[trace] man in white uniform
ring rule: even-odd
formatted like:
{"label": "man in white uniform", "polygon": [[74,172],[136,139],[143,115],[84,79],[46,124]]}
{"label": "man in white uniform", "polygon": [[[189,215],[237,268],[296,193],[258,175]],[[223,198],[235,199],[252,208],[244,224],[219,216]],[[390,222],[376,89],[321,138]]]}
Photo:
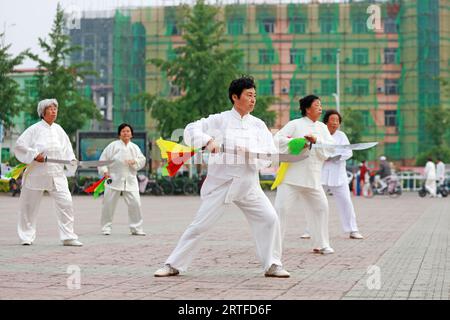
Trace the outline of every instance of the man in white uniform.
{"label": "man in white uniform", "polygon": [[437,159],[436,172],[436,177],[438,181],[439,185],[443,185],[445,182],[445,165],[441,159],[439,158]]}
{"label": "man in white uniform", "polygon": [[428,160],[425,166],[424,176],[425,178],[425,187],[428,191],[429,192],[431,197],[436,197],[436,168],[434,163],[432,160],[432,158],[428,158]]}
{"label": "man in white uniform", "polygon": [[[306,211],[307,224],[310,228],[313,241],[313,252],[325,254],[329,254],[334,252],[329,243],[328,222],[328,202],[321,183],[321,173],[324,161],[329,158],[333,150],[322,148],[314,148],[309,151],[309,157],[302,161],[290,164],[286,172],[283,182],[278,186],[275,202],[275,207],[280,217],[282,240],[284,237],[287,221],[288,212],[293,208],[297,200],[301,200],[302,209]],[[318,96],[310,95],[300,99],[300,109],[303,117],[289,122],[274,136],[275,144],[279,146],[280,152],[286,152],[288,143],[295,138],[305,138],[311,143],[333,144],[334,142],[330,134],[326,125],[319,121],[322,111],[321,102]],[[281,251],[279,255],[281,258]]]}
{"label": "man in white uniform", "polygon": [[[14,152],[17,159],[28,166],[23,175],[18,227],[18,233],[23,245],[30,245],[34,242],[36,235],[36,223],[39,206],[44,191],[48,191],[51,197],[55,200],[59,234],[61,240],[65,246],[83,246],[73,229],[74,221],[74,215],[72,199],[68,186],[68,182],[64,172],[64,165],[45,162],[45,157],[62,160],[74,160],[75,156],[69,139],[62,127],[55,123],[58,111],[58,103],[56,99],[46,99],[39,102],[37,109],[37,113],[42,120],[26,129],[17,140]],[[69,168],[69,170],[75,171],[76,167]]]}
{"label": "man in white uniform", "polygon": [[[363,239],[363,237],[358,231],[355,212],[351,199],[346,171],[346,160],[350,159],[353,154],[351,149],[337,149],[333,155],[325,162],[322,171],[322,183],[325,191],[329,189],[335,198],[337,207],[344,232],[349,233],[349,237],[352,239]],[[349,140],[344,132],[338,130],[342,121],[341,115],[335,110],[328,110],[325,114],[323,121],[326,124],[335,144],[350,144]]]}
{"label": "man in white uniform", "polygon": [[121,193],[128,207],[129,222],[129,226],[131,234],[145,236],[142,225],[143,223],[139,191],[139,187],[137,179],[137,171],[141,169],[145,166],[146,160],[139,147],[131,141],[133,134],[133,129],[129,124],[123,123],[118,128],[118,132],[119,140],[111,142],[103,151],[99,160],[115,160],[112,164],[108,166],[99,167],[99,173],[105,177],[106,181],[101,220],[102,232],[105,235],[111,235],[113,216]]}
{"label": "man in white uniform", "polygon": [[[232,81],[229,88],[229,99],[234,105],[231,110],[209,116],[188,125],[184,132],[184,139],[185,143],[196,148],[205,146],[211,152],[207,177],[202,187],[201,192],[202,203],[194,219],[180,239],[176,247],[166,261],[165,266],[157,270],[154,275],[158,277],[174,276],[187,269],[199,248],[200,242],[206,233],[222,215],[226,205],[234,203],[243,211],[250,225],[253,236],[256,242],[257,256],[264,268],[266,277],[290,277],[289,273],[282,268],[281,261],[274,255],[274,251],[280,251],[280,230],[277,215],[271,203],[262,190],[259,183],[258,170],[262,164],[258,160],[248,161],[239,156],[223,153],[218,153],[220,142],[225,143],[227,149],[232,148],[254,152],[276,153],[276,149],[270,132],[264,122],[249,114],[254,108],[256,101],[255,85],[252,78],[244,77]],[[271,164],[266,161],[265,165]]]}

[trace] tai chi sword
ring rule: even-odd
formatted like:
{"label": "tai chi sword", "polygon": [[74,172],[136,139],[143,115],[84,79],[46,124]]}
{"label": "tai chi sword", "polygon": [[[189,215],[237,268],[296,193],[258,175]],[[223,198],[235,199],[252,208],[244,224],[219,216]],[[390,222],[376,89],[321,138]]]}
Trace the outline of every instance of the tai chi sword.
{"label": "tai chi sword", "polygon": [[73,160],[63,160],[47,158],[47,156],[44,161],[45,162],[56,163],[69,165],[83,167],[93,167],[106,166],[114,162],[114,160],[94,161],[80,161],[75,159]]}
{"label": "tai chi sword", "polygon": [[371,148],[377,145],[379,143],[377,142],[364,142],[366,143],[346,144],[312,144],[312,148],[332,148],[337,149],[356,150],[363,150]]}

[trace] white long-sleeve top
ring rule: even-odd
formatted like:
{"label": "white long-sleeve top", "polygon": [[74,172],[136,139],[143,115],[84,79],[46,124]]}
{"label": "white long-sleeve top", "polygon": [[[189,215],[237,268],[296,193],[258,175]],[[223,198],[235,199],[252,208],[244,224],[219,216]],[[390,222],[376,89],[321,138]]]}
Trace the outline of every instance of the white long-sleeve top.
{"label": "white long-sleeve top", "polygon": [[[236,147],[241,147],[251,152],[277,153],[277,150],[274,144],[272,135],[263,121],[249,114],[242,117],[233,107],[231,110],[216,114],[211,115],[207,118],[203,118],[187,125],[184,131],[184,141],[187,145],[197,148],[205,146],[209,140],[214,139],[216,145],[225,144],[226,148],[232,149]],[[269,161],[256,160],[247,161],[242,157],[224,153],[218,153],[209,155],[207,177],[202,187],[201,192],[202,197],[206,195],[223,184],[231,180],[233,181],[230,188],[226,201],[227,202],[233,201],[245,196],[252,188],[259,187],[259,183],[258,170],[263,167],[271,165]]]}
{"label": "white long-sleeve top", "polygon": [[445,164],[441,161],[439,161],[436,166],[436,176],[438,180],[444,180],[445,178]]}
{"label": "white long-sleeve top", "polygon": [[[23,185],[30,189],[37,190],[53,190],[55,189],[59,191],[67,187],[67,179],[64,172],[64,165],[55,163],[41,163],[33,160],[40,153],[49,158],[61,160],[73,160],[75,157],[69,138],[61,126],[55,123],[49,125],[46,121],[42,120],[41,121],[29,127],[19,136],[14,149],[15,156],[19,161],[28,165],[23,177]],[[76,167],[70,166],[66,166],[70,171],[75,171]]]}
{"label": "white long-sleeve top", "polygon": [[427,161],[425,168],[425,170],[424,175],[426,180],[436,180],[436,168],[434,162],[430,161]]}
{"label": "white long-sleeve top", "polygon": [[[334,153],[330,157],[340,156],[340,160],[336,161],[325,161],[322,170],[322,184],[329,186],[340,186],[346,184],[348,184],[348,180],[346,172],[346,160],[350,159],[353,155],[352,150],[348,149],[336,149]],[[348,138],[344,132],[338,130],[333,134],[331,135],[334,141],[334,144],[342,145],[346,144],[350,144]]]}
{"label": "white long-sleeve top", "polygon": [[[122,191],[139,191],[137,176],[137,171],[145,166],[146,160],[139,147],[131,141],[126,144],[121,140],[117,140],[110,143],[103,151],[99,160],[114,160],[114,162],[107,166],[103,166],[98,169],[100,175],[103,175],[108,172],[112,181],[110,184],[106,183],[104,187]],[[135,164],[129,165],[124,161],[135,160]]]}
{"label": "white long-sleeve top", "polygon": [[[309,157],[304,160],[298,162],[290,163],[285,175],[283,182],[288,184],[317,189],[322,188],[321,179],[321,172],[324,162],[334,151],[333,149],[317,148],[313,148],[308,151]],[[330,134],[326,125],[319,121],[313,121],[306,116],[301,118],[290,121],[279,131],[275,135],[274,140],[281,153],[286,153],[288,149],[287,145],[293,138],[299,138],[313,134],[317,139],[316,143],[333,144],[334,141]]]}

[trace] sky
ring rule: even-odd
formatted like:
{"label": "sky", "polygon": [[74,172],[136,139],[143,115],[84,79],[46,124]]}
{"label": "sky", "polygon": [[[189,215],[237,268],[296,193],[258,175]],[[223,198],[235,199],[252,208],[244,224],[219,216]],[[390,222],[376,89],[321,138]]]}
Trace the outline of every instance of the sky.
{"label": "sky", "polygon": [[[193,3],[194,0],[58,0],[0,0],[0,33],[5,34],[0,40],[0,45],[7,44],[11,44],[9,54],[16,55],[24,50],[29,49],[34,53],[44,58],[46,57],[38,45],[38,38],[44,38],[48,37],[55,15],[58,1],[64,10],[69,14],[84,11],[95,11],[112,10],[118,7],[128,6],[149,6],[176,5],[182,3]],[[207,0],[208,3],[274,3],[309,2],[309,0]],[[36,66],[36,63],[30,60],[25,60],[19,68],[31,68]],[[323,0],[322,2],[335,2],[339,0]]]}

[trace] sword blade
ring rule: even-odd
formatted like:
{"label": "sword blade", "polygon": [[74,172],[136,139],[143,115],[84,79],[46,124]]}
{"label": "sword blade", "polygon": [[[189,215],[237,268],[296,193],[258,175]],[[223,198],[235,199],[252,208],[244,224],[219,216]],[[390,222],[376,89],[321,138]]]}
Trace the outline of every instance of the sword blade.
{"label": "sword blade", "polygon": [[78,165],[81,167],[95,167],[106,166],[113,163],[115,161],[113,160],[103,160],[101,161],[79,161]]}
{"label": "sword blade", "polygon": [[261,153],[253,152],[238,150],[235,148],[233,149],[222,149],[222,153],[237,155],[244,157],[247,159],[255,159],[266,160],[274,162],[295,162],[302,161],[310,156],[306,153],[302,152],[301,154],[297,155],[288,154],[274,153]]}
{"label": "sword blade", "polygon": [[315,148],[327,148],[342,149],[359,150],[363,150],[371,148],[377,145],[379,143],[377,142],[368,142],[366,143],[360,143],[343,145],[333,144],[313,144],[312,147]]}

